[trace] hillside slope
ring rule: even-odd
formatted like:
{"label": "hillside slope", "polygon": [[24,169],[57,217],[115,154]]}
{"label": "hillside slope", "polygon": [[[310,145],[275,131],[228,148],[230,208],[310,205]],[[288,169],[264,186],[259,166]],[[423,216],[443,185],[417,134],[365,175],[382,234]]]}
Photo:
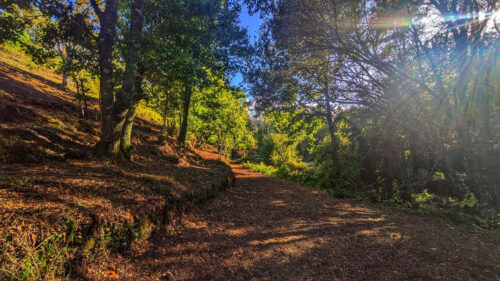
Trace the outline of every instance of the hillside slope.
{"label": "hillside slope", "polygon": [[81,118],[78,104],[70,92],[62,91],[59,87],[60,77],[43,67],[33,66],[14,54],[1,51],[0,72],[0,280],[46,280],[69,279],[102,280],[115,277],[110,261],[138,248],[157,230],[176,221],[178,216],[187,208],[212,196],[217,192],[230,186],[234,177],[227,165],[218,161],[206,161],[192,152],[180,155],[172,142],[159,145],[160,127],[149,121],[137,117],[132,143],[137,147],[132,161],[114,162],[105,162],[91,158],[92,147],[98,142],[97,100],[91,101],[91,113],[88,119]]}

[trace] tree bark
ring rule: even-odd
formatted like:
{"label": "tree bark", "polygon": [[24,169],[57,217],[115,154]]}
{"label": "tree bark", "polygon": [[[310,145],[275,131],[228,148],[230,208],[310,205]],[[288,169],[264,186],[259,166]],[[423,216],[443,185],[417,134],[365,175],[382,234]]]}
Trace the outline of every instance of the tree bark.
{"label": "tree bark", "polygon": [[333,111],[331,105],[330,95],[327,93],[325,93],[326,107],[327,112],[326,115],[327,122],[331,139],[331,157],[332,163],[336,164],[335,163],[337,159],[337,146],[335,134],[335,123],[333,119]]}
{"label": "tree bark", "polygon": [[140,101],[144,98],[144,92],[142,88],[142,84],[144,75],[144,71],[143,69],[138,72],[135,78],[134,93],[131,104],[124,123],[123,128],[120,144],[120,149],[124,156],[129,160],[131,156],[131,152],[133,151],[133,146],[131,142],[131,136],[134,122],[135,118],[135,113]]}
{"label": "tree bark", "polygon": [[100,100],[101,122],[101,133],[110,117],[113,105],[114,98],[113,93],[113,83],[112,78],[113,70],[112,55],[116,32],[115,27],[117,19],[118,5],[119,0],[110,0],[106,1],[106,5],[103,12],[95,0],[90,0],[91,3],[100,21],[100,31],[98,39],[98,49],[100,77]]}
{"label": "tree bark", "polygon": [[123,130],[120,142],[120,149],[123,154],[125,158],[130,159],[132,152],[134,148],[131,142],[131,136],[133,128],[133,124],[135,119],[135,113],[140,101],[142,97],[141,98],[137,98],[134,96],[133,100],[129,109],[123,126]]}
{"label": "tree bark", "polygon": [[[107,112],[110,116],[105,120],[101,134],[101,139],[98,145],[97,155],[109,157],[118,157],[123,156],[120,147],[124,124],[131,106],[132,99],[135,81],[135,77],[139,58],[140,47],[144,18],[143,12],[144,0],[133,0],[131,3],[131,21],[129,29],[129,40],[128,52],[126,59],[126,63],[121,90],[117,93],[116,98],[112,104],[111,113]],[[111,93],[111,101],[113,97]]]}
{"label": "tree bark", "polygon": [[[330,59],[328,59],[325,76],[324,94],[326,106],[327,115],[326,117],[328,125],[331,138],[331,157],[333,165],[337,160],[337,143],[335,135],[335,127],[338,120],[333,118],[333,111],[331,103],[333,102],[330,90],[330,83],[329,79],[330,71]],[[345,59],[342,56],[336,63],[331,74],[333,78],[334,86],[336,83],[336,76],[340,70]]]}
{"label": "tree bark", "polygon": [[160,139],[160,143],[163,144],[165,143],[167,136],[167,116],[169,104],[168,98],[163,105],[162,128]]}
{"label": "tree bark", "polygon": [[96,146],[94,152],[97,155],[101,155],[103,150],[102,141],[102,136],[105,126],[109,121],[113,105],[114,98],[113,93],[113,86],[112,75],[113,71],[112,54],[116,33],[115,27],[117,19],[118,5],[119,0],[110,0],[106,1],[105,8],[103,12],[95,0],[89,0],[100,22],[100,31],[98,39],[98,59],[100,75],[100,94],[99,101],[101,117],[101,141]]}
{"label": "tree bark", "polygon": [[184,95],[183,106],[183,111],[182,122],[180,130],[178,139],[178,143],[180,147],[184,147],[185,143],[188,126],[189,109],[192,92],[192,88],[190,86],[186,86]]}
{"label": "tree bark", "polygon": [[67,70],[63,68],[62,79],[62,81],[61,86],[63,90],[66,90],[67,88],[68,75],[68,71]]}

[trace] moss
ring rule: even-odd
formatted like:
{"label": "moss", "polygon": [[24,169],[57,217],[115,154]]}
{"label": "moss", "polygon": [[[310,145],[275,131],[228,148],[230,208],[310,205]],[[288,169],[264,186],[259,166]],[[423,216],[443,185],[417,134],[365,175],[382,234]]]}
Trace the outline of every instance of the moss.
{"label": "moss", "polygon": [[94,248],[96,244],[96,242],[95,238],[92,237],[88,239],[87,240],[84,245],[82,250],[82,254],[86,256],[89,256],[91,252]]}
{"label": "moss", "polygon": [[147,218],[140,224],[137,238],[139,241],[143,241],[149,239],[155,227],[155,225]]}
{"label": "moss", "polygon": [[126,143],[121,145],[120,149],[126,159],[131,159],[132,153],[134,152],[135,148],[136,147],[129,142]]}

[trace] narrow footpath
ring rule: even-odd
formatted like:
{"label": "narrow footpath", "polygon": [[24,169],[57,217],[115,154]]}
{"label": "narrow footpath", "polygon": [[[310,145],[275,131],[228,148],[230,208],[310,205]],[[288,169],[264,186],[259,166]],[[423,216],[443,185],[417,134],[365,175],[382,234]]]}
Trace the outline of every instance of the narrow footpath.
{"label": "narrow footpath", "polygon": [[[495,235],[476,232],[469,227],[448,225],[433,217],[415,214],[405,210],[361,203],[353,200],[336,199],[322,191],[303,186],[292,182],[269,177],[243,169],[240,165],[232,164],[232,168],[237,177],[236,186],[196,209],[181,222],[175,229],[165,230],[166,234],[142,253],[132,258],[129,280],[500,280],[500,239]],[[217,158],[215,154],[197,151],[204,158]]]}

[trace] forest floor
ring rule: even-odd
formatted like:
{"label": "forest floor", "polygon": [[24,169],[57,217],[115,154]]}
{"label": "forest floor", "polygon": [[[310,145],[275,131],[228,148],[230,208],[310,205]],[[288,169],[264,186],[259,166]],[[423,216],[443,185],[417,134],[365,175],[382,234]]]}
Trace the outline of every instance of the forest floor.
{"label": "forest floor", "polygon": [[[32,267],[35,262],[46,267],[45,272],[69,269],[69,280],[481,280],[500,280],[500,238],[493,234],[477,231],[466,225],[450,225],[430,216],[415,214],[408,210],[334,198],[325,192],[291,182],[251,172],[236,164],[230,165],[236,177],[236,186],[203,204],[199,204],[182,217],[161,218],[168,222],[140,240],[130,239],[128,231],[148,232],[148,218],[164,214],[173,201],[201,193],[225,180],[227,167],[220,163],[216,154],[198,150],[186,156],[179,155],[172,144],[158,145],[159,127],[144,119],[137,119],[134,141],[137,148],[132,162],[113,163],[92,159],[91,150],[97,139],[96,100],[91,102],[91,119],[80,118],[78,105],[72,96],[58,87],[60,76],[40,68],[27,69],[20,58],[0,52],[0,192],[0,280],[13,274],[30,274],[34,281],[41,268]],[[106,241],[120,242],[113,251],[100,251],[98,241]],[[81,236],[70,240],[74,223]],[[121,242],[133,243],[121,248]]]}
{"label": "forest floor", "polygon": [[[448,225],[436,218],[391,207],[366,204],[358,201],[334,198],[325,192],[284,180],[269,177],[243,169],[239,164],[231,164],[233,171],[236,175],[236,186],[203,205],[184,219],[175,229],[174,233],[160,237],[137,255],[129,257],[131,261],[123,269],[131,273],[129,280],[500,280],[500,238],[491,234],[478,232],[465,225]],[[196,151],[202,157],[212,159],[217,158],[216,154],[203,151]]]}
{"label": "forest floor", "polygon": [[135,148],[132,160],[105,161],[92,157],[92,148],[99,139],[98,101],[94,98],[89,101],[89,116],[82,118],[77,101],[71,91],[62,90],[60,86],[61,78],[50,70],[31,63],[23,56],[0,49],[0,280],[102,280],[119,278],[113,265],[123,252],[133,251],[165,224],[175,221],[186,209],[212,196],[231,185],[233,176],[228,166],[220,161],[205,160],[188,150],[180,154],[172,140],[161,142],[161,126],[141,116],[136,117],[132,142]]}

